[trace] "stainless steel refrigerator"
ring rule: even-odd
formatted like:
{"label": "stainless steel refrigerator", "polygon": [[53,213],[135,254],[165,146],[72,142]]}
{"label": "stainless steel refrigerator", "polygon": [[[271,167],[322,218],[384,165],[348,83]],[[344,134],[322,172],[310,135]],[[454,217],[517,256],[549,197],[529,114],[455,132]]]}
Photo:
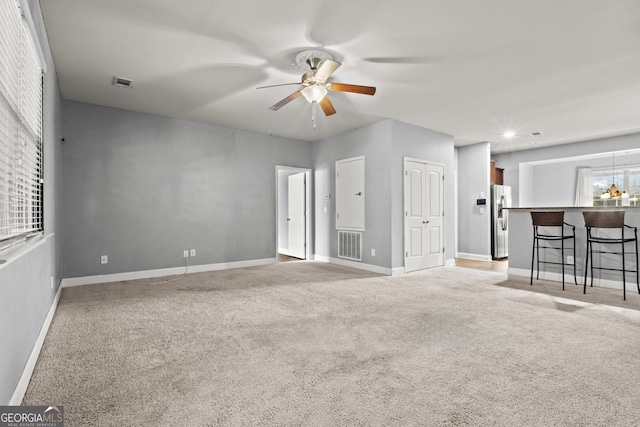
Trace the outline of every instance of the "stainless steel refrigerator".
{"label": "stainless steel refrigerator", "polygon": [[492,258],[495,260],[508,257],[508,240],[509,212],[506,208],[511,207],[511,187],[502,185],[491,185],[491,232]]}

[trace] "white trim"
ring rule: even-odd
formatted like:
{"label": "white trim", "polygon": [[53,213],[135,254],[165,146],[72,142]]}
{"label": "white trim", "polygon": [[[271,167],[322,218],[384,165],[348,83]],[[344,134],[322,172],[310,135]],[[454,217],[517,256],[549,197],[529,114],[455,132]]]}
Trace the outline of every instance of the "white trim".
{"label": "white trim", "polygon": [[314,254],[314,259],[317,261],[322,262],[329,263],[331,262],[331,258],[323,255]]}
{"label": "white trim", "polygon": [[277,262],[277,258],[262,259],[203,265],[194,265],[186,267],[179,267],[162,269],[120,273],[96,276],[88,276],[62,279],[61,288],[95,284],[144,279],[188,273],[204,272],[257,266],[273,264]]}
{"label": "white trim", "polygon": [[5,249],[2,252],[3,256],[0,256],[0,261],[5,261],[0,264],[0,270],[6,267],[14,261],[42,245],[42,244],[46,243],[48,238],[54,236],[54,232],[46,236],[41,233],[31,238],[27,238],[27,240]]}
{"label": "white trim", "polygon": [[23,399],[26,392],[37,361],[56,310],[60,298],[62,287],[60,286],[55,296],[48,313],[44,321],[39,334],[33,347],[24,369],[12,396],[9,402],[9,406],[16,406],[21,405]]}
{"label": "white trim", "polygon": [[[598,287],[622,290],[622,282],[618,281],[594,278],[593,283],[593,287]],[[545,280],[558,282],[562,282],[562,273],[540,271],[540,280]],[[531,270],[527,269],[513,268],[508,268],[507,272],[509,275],[522,276],[529,278],[531,277]],[[637,292],[635,281],[627,281],[627,291],[632,290]],[[565,273],[565,283],[575,283],[573,275]],[[578,285],[582,287],[584,282],[584,276],[578,276]],[[590,288],[590,278],[589,276],[587,288]],[[534,286],[537,279],[534,278]]]}
{"label": "white trim", "polygon": [[474,254],[458,252],[456,255],[457,258],[461,258],[474,260],[490,262],[492,261],[492,257],[489,255]]}
{"label": "white trim", "polygon": [[389,268],[382,267],[358,262],[349,261],[347,260],[319,255],[315,254],[315,260],[321,262],[325,262],[345,266],[376,273],[389,276],[393,275],[393,270]]}
{"label": "white trim", "polygon": [[[33,20],[31,11],[27,0],[17,0],[22,13],[23,18],[26,22],[36,54],[41,70],[46,74],[47,70],[47,66],[42,46],[39,39]],[[42,13],[40,12],[38,4],[38,13]]]}
{"label": "white trim", "polygon": [[277,250],[279,254],[282,254],[288,256],[294,257],[293,253],[288,249],[282,248],[278,248]]}
{"label": "white trim", "polygon": [[445,266],[449,267],[456,266],[456,264],[455,259],[448,259],[446,260],[445,261]]}
{"label": "white trim", "polygon": [[[279,196],[278,191],[279,185],[279,171],[297,172],[305,174],[305,257],[309,260],[313,259],[311,249],[313,242],[313,238],[311,226],[313,218],[312,204],[312,188],[313,170],[309,168],[296,167],[292,166],[276,165],[275,174],[275,207],[276,229],[276,241],[279,237],[279,204],[278,200]],[[288,253],[283,251],[279,248],[277,248],[277,252],[288,255]]]}
{"label": "white trim", "polygon": [[395,268],[392,268],[391,272],[391,276],[401,276],[405,274],[405,268],[403,267],[399,267]]}

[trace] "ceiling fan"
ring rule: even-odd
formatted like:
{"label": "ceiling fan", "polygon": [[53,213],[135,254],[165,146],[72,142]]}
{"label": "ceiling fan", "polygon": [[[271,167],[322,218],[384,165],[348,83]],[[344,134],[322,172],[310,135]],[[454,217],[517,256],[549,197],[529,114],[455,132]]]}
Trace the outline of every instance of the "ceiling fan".
{"label": "ceiling fan", "polygon": [[328,91],[332,91],[347,92],[370,95],[374,95],[376,91],[376,87],[329,82],[327,81],[341,64],[333,59],[330,54],[317,50],[308,50],[300,53],[296,56],[296,63],[301,67],[310,70],[302,76],[300,83],[289,83],[259,87],[256,89],[260,89],[290,85],[302,85],[301,89],[293,93],[270,107],[271,110],[276,111],[285,105],[303,95],[312,105],[312,118],[315,127],[314,107],[318,103],[327,117],[337,112],[327,95]]}

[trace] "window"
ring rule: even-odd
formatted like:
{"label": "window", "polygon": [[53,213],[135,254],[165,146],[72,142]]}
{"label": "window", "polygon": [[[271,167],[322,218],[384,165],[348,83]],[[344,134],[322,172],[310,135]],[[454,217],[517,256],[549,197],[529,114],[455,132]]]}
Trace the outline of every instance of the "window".
{"label": "window", "polygon": [[627,167],[623,170],[616,170],[615,174],[611,171],[592,172],[592,185],[594,206],[618,206],[622,204],[621,198],[607,199],[601,198],[601,195],[608,190],[609,190],[612,184],[616,185],[618,191],[622,192],[624,190],[629,197],[631,206],[637,205],[637,198],[640,197],[640,167]]}
{"label": "window", "polygon": [[0,249],[12,241],[43,229],[42,117],[43,75],[36,49],[27,24],[16,1],[0,1]]}

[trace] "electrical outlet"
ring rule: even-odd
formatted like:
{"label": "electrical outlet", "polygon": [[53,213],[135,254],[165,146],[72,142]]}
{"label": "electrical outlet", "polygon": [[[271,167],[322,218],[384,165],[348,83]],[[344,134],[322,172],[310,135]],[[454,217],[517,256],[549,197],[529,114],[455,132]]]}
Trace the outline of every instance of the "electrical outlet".
{"label": "electrical outlet", "polygon": [[101,258],[101,264],[107,264],[108,262],[108,256],[106,255],[102,255]]}
{"label": "electrical outlet", "polygon": [[371,256],[375,256],[375,249],[371,249]]}
{"label": "electrical outlet", "polygon": [[183,253],[183,258],[188,258],[189,256],[189,250],[184,250]]}
{"label": "electrical outlet", "polygon": [[567,264],[573,265],[574,263],[574,257],[572,256],[567,256]]}
{"label": "electrical outlet", "polygon": [[191,249],[190,251],[190,255],[191,257],[195,257],[196,255],[196,251],[195,249]]}

